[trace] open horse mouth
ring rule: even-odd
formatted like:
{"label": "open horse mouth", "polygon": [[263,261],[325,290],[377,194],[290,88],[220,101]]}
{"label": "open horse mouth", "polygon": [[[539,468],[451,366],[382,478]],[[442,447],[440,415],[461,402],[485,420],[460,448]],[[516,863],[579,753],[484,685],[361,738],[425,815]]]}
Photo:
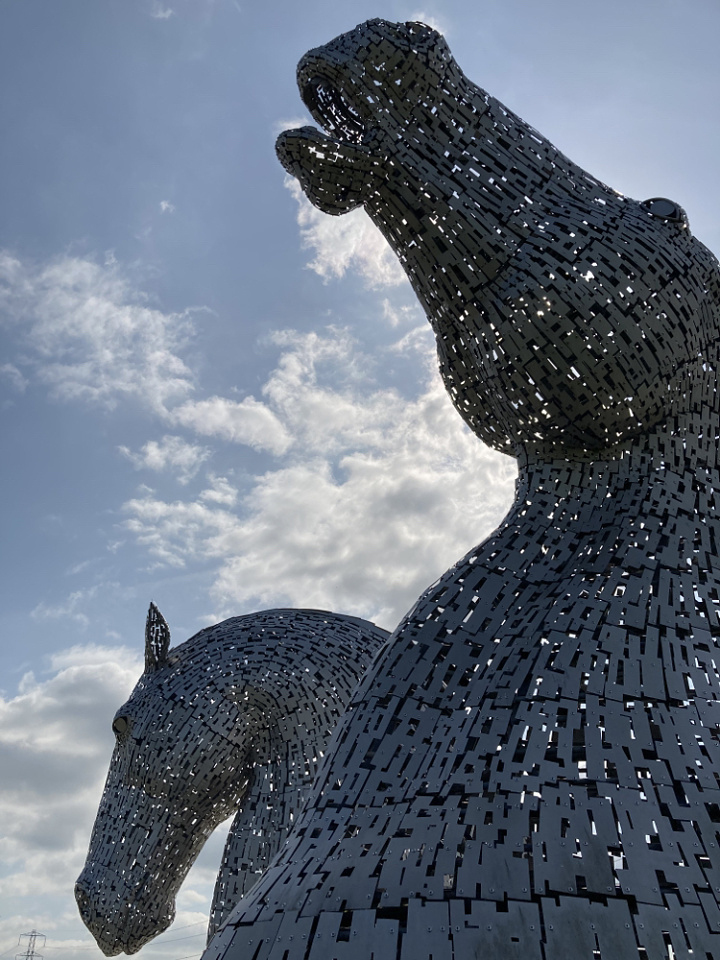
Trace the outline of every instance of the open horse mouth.
{"label": "open horse mouth", "polygon": [[328,136],[348,144],[361,145],[366,141],[369,127],[370,112],[345,93],[335,80],[329,78],[322,69],[322,64],[314,57],[312,62],[301,64],[298,74],[298,79],[302,100],[314,119],[324,130]]}
{"label": "open horse mouth", "polygon": [[363,81],[345,80],[339,67],[317,55],[301,61],[298,71],[298,82],[304,104],[321,129],[311,126],[286,131],[279,136],[276,145],[278,158],[289,174],[299,179],[308,198],[325,213],[336,214],[346,212],[364,203],[371,193],[378,177],[383,175],[379,165],[379,156],[374,143],[378,128],[372,108],[374,101],[371,93],[363,94]]}

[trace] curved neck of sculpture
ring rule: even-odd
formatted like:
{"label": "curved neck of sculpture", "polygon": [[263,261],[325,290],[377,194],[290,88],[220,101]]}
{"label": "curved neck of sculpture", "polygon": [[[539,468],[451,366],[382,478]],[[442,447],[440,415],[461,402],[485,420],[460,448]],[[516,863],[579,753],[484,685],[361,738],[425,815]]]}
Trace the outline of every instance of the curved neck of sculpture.
{"label": "curved neck of sculpture", "polygon": [[302,762],[297,763],[297,755],[307,758],[319,753],[317,738],[307,738],[292,751],[288,750],[285,756],[271,763],[255,766],[247,792],[233,820],[226,842],[214,890],[208,925],[208,943],[242,897],[253,888],[285,841],[312,787],[316,764],[310,769],[303,770]]}
{"label": "curved neck of sculpture", "polygon": [[[213,896],[208,931],[208,942],[238,902],[257,882],[285,840],[310,791],[331,730],[374,654],[383,641],[383,632],[367,623],[346,618],[348,631],[344,636],[335,615],[329,614],[325,631],[322,611],[271,611],[268,633],[258,632],[261,640],[239,646],[234,640],[228,645],[228,660],[224,674],[224,697],[243,708],[242,712],[252,717],[253,741],[248,785],[230,828]],[[284,615],[293,623],[307,615],[308,629],[280,639],[272,630],[281,631]],[[223,623],[216,628],[222,635]],[[352,634],[360,626],[359,635]]]}
{"label": "curved neck of sculpture", "polygon": [[[638,438],[609,450],[592,453],[585,451],[560,453],[539,443],[518,449],[519,474],[514,505],[495,538],[491,538],[491,556],[501,540],[509,548],[520,531],[535,530],[538,552],[531,564],[548,568],[558,575],[584,570],[584,556],[596,556],[599,536],[607,540],[606,560],[623,556],[630,547],[642,549],[644,565],[657,561],[677,567],[689,563],[706,523],[716,518],[720,497],[720,468],[717,438],[720,434],[719,415],[710,406],[698,403],[693,411],[676,414]],[[714,398],[714,371],[708,381],[705,396]]]}
{"label": "curved neck of sculpture", "polygon": [[579,496],[584,499],[594,491],[604,497],[620,484],[624,487],[629,483],[647,484],[659,480],[668,472],[679,475],[703,471],[707,483],[715,484],[720,466],[720,404],[717,391],[718,372],[720,368],[720,340],[705,346],[702,356],[678,369],[667,385],[670,407],[668,416],[638,436],[603,450],[562,448],[557,442],[548,443],[538,440],[519,444],[516,449],[522,486],[528,495],[535,490],[547,490],[550,483],[562,498]]}

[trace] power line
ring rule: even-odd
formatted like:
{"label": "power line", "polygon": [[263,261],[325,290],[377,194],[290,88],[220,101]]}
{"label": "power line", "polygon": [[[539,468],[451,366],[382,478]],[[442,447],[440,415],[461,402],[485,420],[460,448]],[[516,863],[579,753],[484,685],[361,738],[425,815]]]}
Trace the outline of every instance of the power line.
{"label": "power line", "polygon": [[[65,946],[61,944],[46,945],[46,936],[34,930],[29,933],[20,935],[18,945],[24,937],[29,940],[28,947],[24,953],[15,955],[15,960],[44,960],[43,956],[36,951],[36,942],[41,937],[43,941],[43,949],[62,952],[84,952],[98,949],[96,944]],[[205,932],[181,937],[175,937],[165,940],[158,939],[157,946],[163,946],[174,942],[187,940],[206,935]],[[202,920],[176,927],[177,932],[194,927],[207,924],[207,920]],[[175,960],[191,960],[202,955],[198,953],[181,958],[175,958]],[[0,954],[0,960],[12,951],[11,947]]]}
{"label": "power line", "polygon": [[158,938],[157,944],[158,946],[163,945],[169,943],[205,936],[204,932],[199,934],[190,935],[180,938],[173,938],[165,940],[159,940]]}
{"label": "power line", "polygon": [[187,929],[194,926],[201,925],[207,925],[208,922],[206,918],[205,920],[195,921],[195,922],[178,927],[175,928],[174,932],[178,932],[180,930]]}
{"label": "power line", "polygon": [[57,945],[51,944],[46,946],[44,949],[54,951],[77,951],[99,950],[99,947],[94,943],[86,945],[82,945],[78,946],[74,944],[68,946],[61,944]]}
{"label": "power line", "polygon": [[[44,949],[58,951],[65,951],[70,950],[81,951],[94,950],[98,949],[95,944],[84,946],[66,946],[60,945],[49,945]],[[157,940],[157,946],[179,941],[205,936],[204,932],[185,936],[181,938],[174,937],[169,939]],[[196,924],[190,924],[185,927],[177,928],[180,929],[185,929]],[[200,922],[204,924],[205,920]],[[0,958],[4,955],[0,954]]]}
{"label": "power line", "polygon": [[[65,946],[61,944],[53,944],[44,946],[44,949],[58,951],[70,951],[68,950],[80,951],[97,950],[98,948],[94,942],[89,944],[78,946],[74,945],[70,946]],[[157,946],[177,941],[189,939],[206,935],[202,932],[200,933],[179,938],[175,937],[168,939],[158,939]],[[201,920],[175,928],[174,933],[200,925],[207,926],[207,920]],[[9,953],[12,948],[9,948],[5,953]],[[5,954],[0,954],[0,960]]]}

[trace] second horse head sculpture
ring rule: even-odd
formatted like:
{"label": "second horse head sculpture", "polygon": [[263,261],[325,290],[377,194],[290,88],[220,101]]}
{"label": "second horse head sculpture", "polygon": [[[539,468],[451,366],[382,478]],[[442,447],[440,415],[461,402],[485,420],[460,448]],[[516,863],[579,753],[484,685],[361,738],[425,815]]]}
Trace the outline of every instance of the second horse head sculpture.
{"label": "second horse head sculpture", "polygon": [[113,721],[116,743],[85,866],[75,888],[81,915],[105,954],[134,953],[173,923],[177,891],[210,834],[224,820],[234,814],[216,884],[209,926],[209,937],[261,875],[285,839],[304,802],[332,732],[356,686],[387,634],[364,620],[312,610],[276,610],[233,618],[205,629],[181,645],[171,648],[169,627],[155,605],[151,604],[146,625],[145,670],[127,702],[119,708]]}

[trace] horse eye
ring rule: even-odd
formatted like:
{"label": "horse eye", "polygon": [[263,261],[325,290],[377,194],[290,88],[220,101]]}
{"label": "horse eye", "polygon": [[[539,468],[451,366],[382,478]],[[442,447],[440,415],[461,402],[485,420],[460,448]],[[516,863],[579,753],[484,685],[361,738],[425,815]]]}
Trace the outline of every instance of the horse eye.
{"label": "horse eye", "polygon": [[641,204],[646,208],[651,215],[664,220],[683,224],[687,226],[689,222],[685,210],[678,204],[673,201],[666,198],[656,197],[645,200]]}
{"label": "horse eye", "polygon": [[119,741],[127,734],[129,728],[129,721],[127,717],[119,716],[112,721],[112,729]]}

